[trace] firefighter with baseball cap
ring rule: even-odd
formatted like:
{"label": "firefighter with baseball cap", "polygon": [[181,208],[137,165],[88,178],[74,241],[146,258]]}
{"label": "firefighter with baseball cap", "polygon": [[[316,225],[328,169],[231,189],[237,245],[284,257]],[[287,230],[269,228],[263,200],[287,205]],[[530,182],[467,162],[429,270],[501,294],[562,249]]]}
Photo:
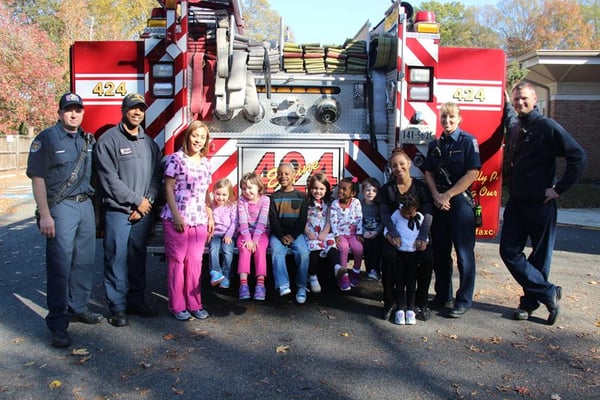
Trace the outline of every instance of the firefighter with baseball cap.
{"label": "firefighter with baseball cap", "polygon": [[162,175],[161,166],[161,150],[153,139],[147,135],[141,125],[144,119],[147,105],[143,95],[131,93],[122,98],[122,118],[118,125],[106,131],[99,139],[94,153],[97,167],[99,187],[101,193],[104,221],[104,279],[106,295],[110,311],[109,324],[119,327],[129,324],[126,314],[134,314],[146,317],[157,316],[157,311],[145,303],[147,243],[151,232],[153,220],[151,211],[153,204],[159,193]]}
{"label": "firefighter with baseball cap", "polygon": [[95,261],[95,215],[91,198],[95,192],[91,182],[92,166],[92,153],[95,141],[92,135],[83,131],[80,126],[84,116],[84,107],[81,97],[74,93],[67,93],[60,97],[57,124],[39,133],[31,145],[26,173],[32,181],[33,194],[36,204],[39,230],[46,238],[47,307],[46,324],[52,334],[52,344],[56,347],[67,347],[72,343],[67,331],[70,320],[95,325],[101,321],[102,315],[89,311],[88,306],[93,285]]}

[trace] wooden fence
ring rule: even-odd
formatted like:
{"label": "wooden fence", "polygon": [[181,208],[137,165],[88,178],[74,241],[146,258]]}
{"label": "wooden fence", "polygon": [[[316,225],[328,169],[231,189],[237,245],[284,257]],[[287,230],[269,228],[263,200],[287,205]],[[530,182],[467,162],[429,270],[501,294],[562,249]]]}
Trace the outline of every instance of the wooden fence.
{"label": "wooden fence", "polygon": [[26,168],[29,149],[34,136],[6,135],[0,135],[0,171],[17,170]]}

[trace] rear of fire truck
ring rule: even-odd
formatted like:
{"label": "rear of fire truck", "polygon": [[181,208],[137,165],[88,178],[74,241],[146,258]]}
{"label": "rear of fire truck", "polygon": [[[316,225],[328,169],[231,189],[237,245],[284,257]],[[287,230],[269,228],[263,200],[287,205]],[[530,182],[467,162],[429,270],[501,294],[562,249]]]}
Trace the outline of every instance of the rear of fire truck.
{"label": "rear of fire truck", "polygon": [[[497,231],[501,181],[501,120],[506,56],[501,50],[440,47],[439,27],[432,12],[414,12],[408,3],[394,3],[381,14],[385,17],[373,27],[367,22],[352,39],[338,45],[298,44],[285,41],[283,23],[279,39],[256,43],[244,35],[241,11],[237,1],[166,0],[154,9],[142,37],[138,41],[76,42],[72,47],[72,89],[83,97],[86,105],[85,128],[98,135],[119,121],[121,100],[129,92],[143,93],[149,106],[146,114],[145,127],[168,156],[180,146],[182,134],[191,120],[200,119],[209,125],[212,141],[210,156],[215,179],[226,177],[237,183],[245,172],[255,171],[263,177],[269,192],[276,189],[276,167],[283,161],[297,166],[296,185],[304,190],[309,176],[317,171],[325,173],[334,187],[343,176],[354,176],[361,180],[371,175],[382,182],[386,179],[387,160],[394,147],[401,146],[412,156],[414,166],[413,175],[422,178],[421,166],[427,143],[439,135],[438,112],[441,102],[454,101],[460,105],[464,118],[463,128],[476,135],[480,143],[483,168],[473,188],[475,196],[485,210],[484,225],[477,232],[479,237],[493,237]],[[325,34],[322,43],[330,42]]]}

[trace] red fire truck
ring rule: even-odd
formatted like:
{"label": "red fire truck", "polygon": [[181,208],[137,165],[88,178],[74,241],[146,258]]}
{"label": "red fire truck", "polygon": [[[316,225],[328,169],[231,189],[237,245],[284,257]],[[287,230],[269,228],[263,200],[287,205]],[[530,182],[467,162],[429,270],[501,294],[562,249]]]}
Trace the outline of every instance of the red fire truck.
{"label": "red fire truck", "polygon": [[452,100],[460,105],[463,118],[462,128],[477,136],[484,165],[472,189],[475,197],[485,211],[483,226],[477,229],[477,237],[490,238],[497,234],[501,193],[502,141],[502,112],[506,65],[505,54],[499,49],[457,48],[440,46],[439,26],[431,12],[414,12],[410,4],[394,2],[376,26],[365,24],[354,38],[338,46],[301,45],[285,42],[283,24],[281,37],[269,42],[254,43],[244,36],[240,7],[236,0],[164,0],[154,10],[139,41],[76,41],[71,48],[71,89],[81,95],[86,105],[85,129],[99,135],[119,121],[122,97],[131,92],[144,93],[148,107],[144,127],[168,156],[179,147],[181,135],[191,120],[200,119],[208,123],[212,138],[211,161],[215,179],[226,177],[237,183],[245,172],[256,171],[262,176],[270,191],[276,187],[275,170],[280,161],[292,162],[297,168],[296,184],[304,189],[309,175],[317,170],[325,173],[334,186],[343,176],[376,177],[382,184],[387,176],[387,160],[393,148],[401,145],[413,160],[413,176],[423,177],[420,168],[428,142],[439,136],[438,112],[441,103]]}

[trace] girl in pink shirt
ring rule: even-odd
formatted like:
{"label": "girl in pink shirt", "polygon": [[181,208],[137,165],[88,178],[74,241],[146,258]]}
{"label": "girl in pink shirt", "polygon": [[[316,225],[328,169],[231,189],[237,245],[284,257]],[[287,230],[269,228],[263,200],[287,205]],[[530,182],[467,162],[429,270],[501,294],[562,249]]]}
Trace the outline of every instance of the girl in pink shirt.
{"label": "girl in pink shirt", "polygon": [[[354,260],[353,268],[349,273],[350,283],[352,287],[358,286],[360,279],[360,270],[362,262],[363,252],[363,230],[362,221],[363,217],[361,204],[359,199],[355,197],[358,193],[358,180],[354,177],[348,177],[341,179],[338,188],[338,198],[332,202],[329,213],[331,231],[335,237],[337,247],[340,253],[340,264],[342,268],[346,268],[348,263],[349,249],[352,249]],[[340,285],[345,284],[346,286],[347,282],[340,282]]]}
{"label": "girl in pink shirt", "polygon": [[251,256],[253,256],[255,266],[256,284],[254,295],[254,300],[265,300],[266,292],[264,284],[267,272],[267,260],[266,253],[269,242],[268,221],[270,198],[264,194],[264,184],[256,173],[252,172],[244,175],[241,180],[239,186],[241,194],[238,201],[238,214],[239,234],[237,240],[237,245],[239,253],[238,262],[238,273],[240,278],[239,295],[240,300],[251,298],[248,282],[248,277],[251,267]]}
{"label": "girl in pink shirt", "polygon": [[193,121],[185,131],[183,147],[169,158],[164,171],[166,204],[160,213],[163,221],[165,240],[165,251],[168,269],[168,301],[169,309],[177,320],[185,321],[193,317],[200,319],[208,318],[208,313],[202,306],[200,281],[203,253],[208,234],[213,229],[212,216],[208,203],[208,190],[211,179],[210,165],[206,157],[209,141],[209,133],[207,125],[200,121]]}
{"label": "girl in pink shirt", "polygon": [[214,222],[214,231],[211,239],[209,243],[210,281],[211,285],[226,289],[230,287],[230,275],[233,256],[234,244],[234,238],[237,228],[237,204],[231,181],[227,178],[218,180],[213,184],[212,202],[211,204]]}

